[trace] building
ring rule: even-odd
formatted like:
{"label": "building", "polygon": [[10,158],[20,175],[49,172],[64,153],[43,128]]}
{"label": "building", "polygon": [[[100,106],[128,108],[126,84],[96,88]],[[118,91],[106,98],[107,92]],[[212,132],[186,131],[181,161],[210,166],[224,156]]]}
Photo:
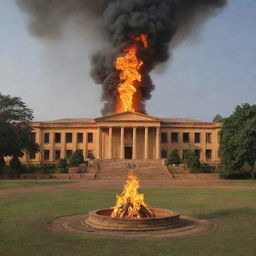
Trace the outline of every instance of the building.
{"label": "building", "polygon": [[33,136],[35,140],[40,146],[40,151],[36,154],[25,154],[21,161],[24,163],[34,164],[45,163],[55,163],[61,158],[67,158],[76,150],[82,150],[85,159],[89,159],[93,158],[98,159],[155,159],[166,158],[168,150],[177,150],[181,158],[187,150],[195,150],[201,161],[211,164],[216,164],[219,162],[218,151],[219,146],[218,137],[218,133],[220,129],[220,123],[215,123],[198,121],[187,118],[178,118],[168,119],[155,117],[134,112],[124,112],[94,119],[89,119],[85,118],[79,119],[64,119],[46,122],[34,122],[31,124],[33,128]]}

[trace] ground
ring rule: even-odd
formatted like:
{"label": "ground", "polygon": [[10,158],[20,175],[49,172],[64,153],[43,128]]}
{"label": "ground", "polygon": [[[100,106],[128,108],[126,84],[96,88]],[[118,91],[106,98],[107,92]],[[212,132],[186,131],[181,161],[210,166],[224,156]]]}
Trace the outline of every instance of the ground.
{"label": "ground", "polygon": [[124,255],[204,255],[208,256],[235,255],[256,256],[256,181],[194,181],[154,182],[143,182],[141,191],[145,194],[146,201],[150,206],[171,209],[186,215],[206,219],[215,223],[215,228],[205,233],[177,238],[159,239],[110,238],[85,235],[78,235],[54,232],[48,229],[48,223],[58,217],[62,216],[87,213],[91,210],[107,207],[114,205],[115,197],[122,186],[122,182],[102,181],[81,181],[54,183],[47,181],[0,181],[0,255],[6,256],[69,255],[75,256],[80,255]]}

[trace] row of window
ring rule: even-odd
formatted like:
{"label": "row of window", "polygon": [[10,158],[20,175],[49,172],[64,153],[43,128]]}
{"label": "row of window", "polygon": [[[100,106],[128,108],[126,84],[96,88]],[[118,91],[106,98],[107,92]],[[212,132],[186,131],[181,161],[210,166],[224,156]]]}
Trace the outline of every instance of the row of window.
{"label": "row of window", "polygon": [[[206,149],[205,152],[205,156],[206,160],[211,160],[212,158],[212,150],[210,149]],[[163,158],[167,158],[167,154],[168,154],[167,150],[161,150],[161,157]],[[197,149],[195,150],[194,150],[199,159],[200,159],[201,154],[201,150]],[[187,149],[186,149],[182,151],[182,157],[184,160],[184,157],[187,151]]]}
{"label": "row of window", "polygon": [[[73,138],[74,134],[72,133],[65,133],[65,142],[67,143],[71,143],[73,142]],[[84,141],[84,134],[82,133],[76,133],[77,144],[78,143],[83,143]],[[50,133],[44,133],[43,136],[43,141],[45,144],[50,143]],[[57,143],[61,143],[61,133],[54,133],[54,142]],[[93,133],[87,133],[87,141],[88,143],[92,143],[94,138],[93,137]],[[34,132],[32,132],[31,136],[34,142],[35,140],[36,142],[36,133]]]}
{"label": "row of window", "polygon": [[[50,150],[43,150],[43,160],[48,161],[50,160]],[[54,157],[53,155],[54,159],[52,160],[58,161],[61,157],[61,150],[54,150]],[[90,150],[87,150],[87,158],[92,159],[94,158],[94,154],[92,149],[88,149]],[[66,155],[65,153],[65,158],[67,158],[71,157],[71,156],[73,152],[72,150],[67,150],[65,151]],[[30,153],[30,159],[32,160],[36,159],[36,154],[32,153]],[[83,152],[83,150],[81,150],[79,151]]]}
{"label": "row of window", "polygon": [[[179,143],[179,133],[175,132],[172,132],[170,137],[171,143]],[[183,143],[189,143],[190,141],[190,133],[182,133],[182,139]],[[168,143],[168,133],[161,133],[161,143]],[[194,133],[194,143],[201,143],[201,133]],[[205,142],[208,143],[212,143],[212,134],[210,133],[206,133],[205,138]]]}

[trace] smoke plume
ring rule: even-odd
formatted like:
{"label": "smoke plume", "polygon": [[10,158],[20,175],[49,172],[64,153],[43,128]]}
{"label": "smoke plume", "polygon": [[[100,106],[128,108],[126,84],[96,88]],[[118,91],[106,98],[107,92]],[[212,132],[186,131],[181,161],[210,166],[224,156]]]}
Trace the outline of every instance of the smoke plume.
{"label": "smoke plume", "polygon": [[91,75],[96,83],[102,85],[102,99],[104,103],[102,114],[108,114],[114,112],[117,95],[117,88],[119,81],[119,72],[115,68],[115,61],[118,56],[122,55],[122,50],[130,44],[132,40],[131,35],[148,34],[149,48],[140,47],[139,53],[139,57],[144,63],[141,70],[142,78],[140,89],[140,97],[139,108],[140,112],[146,113],[145,106],[145,101],[151,98],[151,93],[155,87],[150,77],[150,73],[155,66],[166,61],[169,57],[170,53],[170,48],[175,47],[195,31],[208,18],[213,15],[226,4],[226,0],[92,0],[16,0],[17,5],[24,11],[29,13],[31,18],[28,25],[30,32],[35,36],[49,39],[60,35],[62,26],[70,17],[84,16],[86,22],[86,17],[97,20],[101,19],[102,26],[106,33],[106,39],[111,45],[110,49],[104,51],[100,51],[92,56],[91,61],[92,66]]}

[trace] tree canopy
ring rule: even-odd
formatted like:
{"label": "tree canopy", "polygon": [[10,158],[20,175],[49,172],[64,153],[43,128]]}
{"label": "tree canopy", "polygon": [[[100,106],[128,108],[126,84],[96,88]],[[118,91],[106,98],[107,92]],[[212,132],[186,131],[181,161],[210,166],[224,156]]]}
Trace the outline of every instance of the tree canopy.
{"label": "tree canopy", "polygon": [[23,156],[25,151],[33,152],[34,153],[39,150],[39,146],[34,141],[31,135],[32,129],[29,124],[33,119],[33,111],[27,107],[25,103],[18,97],[12,97],[8,95],[2,95],[0,92],[0,157],[2,160],[4,156],[8,156],[19,157]]}
{"label": "tree canopy", "polygon": [[233,171],[237,172],[242,169],[246,162],[250,165],[252,170],[255,165],[256,159],[256,105],[251,105],[246,103],[236,107],[235,110],[231,116],[223,120],[223,125],[220,134],[220,146],[221,162],[223,167],[227,170]]}
{"label": "tree canopy", "polygon": [[224,118],[219,114],[217,114],[213,119],[212,121],[215,122],[222,122]]}

